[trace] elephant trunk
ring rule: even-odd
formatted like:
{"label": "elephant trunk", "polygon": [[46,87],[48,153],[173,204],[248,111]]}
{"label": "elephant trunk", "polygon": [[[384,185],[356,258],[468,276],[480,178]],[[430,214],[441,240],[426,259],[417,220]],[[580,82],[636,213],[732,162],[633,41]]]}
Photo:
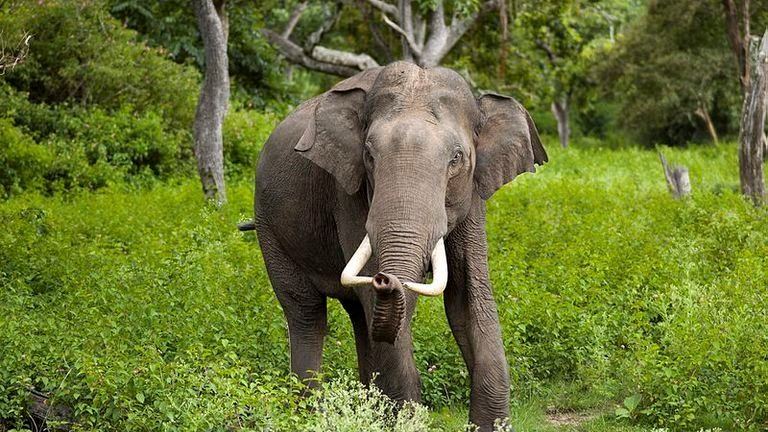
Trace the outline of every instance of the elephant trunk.
{"label": "elephant trunk", "polygon": [[[373,194],[366,224],[370,249],[378,265],[378,273],[368,286],[374,290],[374,311],[370,328],[372,338],[376,341],[394,342],[403,326],[409,308],[408,303],[414,301],[415,296],[406,295],[405,289],[427,295],[439,295],[444,290],[447,277],[447,268],[442,238],[447,233],[447,216],[445,208],[445,176],[436,169],[432,160],[412,155],[408,157],[378,157],[373,176]],[[437,257],[432,266],[441,270],[435,272],[437,284],[423,284],[432,257]]]}
{"label": "elephant trunk", "polygon": [[394,343],[397,336],[404,321],[405,315],[405,296],[402,284],[398,278],[394,275],[380,272],[373,277],[372,285],[376,293],[373,312],[371,331],[371,336],[374,341],[382,341],[390,343]]}
{"label": "elephant trunk", "polygon": [[[379,243],[375,249],[382,252],[378,253],[379,273],[373,278],[372,285],[375,294],[374,299],[374,311],[371,324],[371,337],[375,341],[394,343],[402,327],[406,317],[406,299],[404,283],[423,281],[426,268],[426,264],[423,253],[415,241],[409,241],[407,236],[378,237]],[[386,242],[390,239],[394,244],[390,243],[382,245],[382,241]]]}

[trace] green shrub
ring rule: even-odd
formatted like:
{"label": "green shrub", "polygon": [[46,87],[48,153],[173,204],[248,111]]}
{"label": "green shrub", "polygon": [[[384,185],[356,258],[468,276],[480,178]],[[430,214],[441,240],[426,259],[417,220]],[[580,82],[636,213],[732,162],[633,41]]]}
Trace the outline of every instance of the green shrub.
{"label": "green shrub", "polygon": [[115,167],[131,174],[138,174],[148,168],[155,175],[161,176],[172,172],[180,160],[191,160],[191,138],[188,132],[174,132],[164,128],[162,117],[156,113],[135,114],[130,106],[125,106],[112,113],[107,113],[100,109],[94,109],[84,113],[79,119],[80,125],[75,133],[75,139],[83,143],[89,163],[93,164],[102,160]]}
{"label": "green shrub", "polygon": [[9,10],[0,10],[0,25],[5,39],[20,38],[26,31],[32,35],[28,57],[24,63],[2,78],[18,90],[29,93],[29,99],[35,103],[57,104],[62,103],[85,106],[96,105],[111,111],[130,105],[138,112],[153,111],[175,128],[188,128],[193,118],[198,91],[199,76],[194,68],[177,64],[167,58],[167,53],[161,49],[151,48],[139,42],[135,32],[124,28],[120,22],[110,16],[103,1],[84,1],[55,0],[42,2],[19,2]]}
{"label": "green shrub", "polygon": [[45,172],[52,164],[53,156],[50,150],[44,146],[36,144],[32,139],[17,128],[7,119],[0,118],[0,188],[1,196],[7,196],[28,188],[38,188],[42,186],[41,172]]}
{"label": "green shrub", "polygon": [[279,120],[276,115],[268,112],[261,113],[254,110],[230,109],[225,119],[223,128],[224,148],[224,153],[227,164],[227,170],[232,174],[246,174],[252,176],[260,150]]}

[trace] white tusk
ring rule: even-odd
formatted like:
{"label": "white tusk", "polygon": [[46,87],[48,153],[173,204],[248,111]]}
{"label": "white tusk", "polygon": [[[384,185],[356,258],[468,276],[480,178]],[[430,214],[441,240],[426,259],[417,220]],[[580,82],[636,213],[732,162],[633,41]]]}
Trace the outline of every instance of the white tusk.
{"label": "white tusk", "polygon": [[446,254],[443,237],[436,244],[431,256],[433,275],[433,279],[431,283],[427,284],[412,282],[404,282],[403,286],[419,294],[427,296],[437,296],[443,293],[447,284],[448,274]]}
{"label": "white tusk", "polygon": [[342,272],[340,281],[341,281],[342,286],[349,287],[370,286],[372,283],[372,277],[362,276],[357,276],[370,258],[372,254],[372,249],[368,235],[366,235],[360,245],[347,264]]}

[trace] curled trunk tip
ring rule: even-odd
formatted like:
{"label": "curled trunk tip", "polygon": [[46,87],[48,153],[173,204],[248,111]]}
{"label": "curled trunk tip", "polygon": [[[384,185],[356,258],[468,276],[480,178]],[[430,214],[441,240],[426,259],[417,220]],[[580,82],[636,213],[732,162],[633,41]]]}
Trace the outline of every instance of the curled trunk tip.
{"label": "curled trunk tip", "polygon": [[384,273],[378,273],[373,279],[372,286],[376,293],[373,315],[371,336],[374,341],[385,342],[392,344],[396,339],[404,321],[405,313],[405,296],[402,284],[396,276]]}

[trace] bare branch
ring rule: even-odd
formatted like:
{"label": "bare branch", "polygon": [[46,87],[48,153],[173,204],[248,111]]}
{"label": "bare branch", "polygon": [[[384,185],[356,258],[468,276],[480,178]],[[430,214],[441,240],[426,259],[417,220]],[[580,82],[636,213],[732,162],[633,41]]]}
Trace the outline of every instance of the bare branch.
{"label": "bare branch", "polygon": [[301,17],[303,13],[306,9],[308,5],[308,1],[304,1],[296,5],[296,6],[292,12],[287,24],[281,36],[284,38],[288,39],[292,33]]}
{"label": "bare branch", "polygon": [[343,64],[336,64],[325,61],[321,61],[307,54],[301,47],[277,33],[267,29],[261,29],[262,33],[275,48],[292,63],[301,65],[309,69],[340,76],[347,77],[357,74],[361,69],[347,66]]}
{"label": "bare branch", "polygon": [[551,64],[554,65],[559,61],[559,57],[555,54],[551,47],[545,42],[537,38],[535,41],[536,46],[543,50],[546,54]]}
{"label": "bare branch", "polygon": [[392,15],[395,19],[400,20],[400,15],[398,11],[398,7],[394,5],[385,2],[381,0],[367,0],[371,5],[378,9],[382,12],[386,14]]}
{"label": "bare branch", "polygon": [[410,37],[402,37],[401,39],[403,55],[404,60],[411,61],[417,60],[413,57],[419,57],[419,55],[411,49],[413,39],[413,30],[412,9],[411,0],[398,0],[399,23],[406,35]]}
{"label": "bare branch", "polygon": [[310,35],[304,45],[304,49],[305,53],[310,54],[314,48],[320,41],[323,35],[333,27],[338,20],[341,13],[341,3],[336,3],[336,9],[329,15],[326,18],[317,30]]}
{"label": "bare branch", "polygon": [[360,54],[337,50],[324,47],[318,45],[313,49],[312,56],[315,60],[327,63],[353,67],[362,70],[380,66],[370,55],[364,53]]}
{"label": "bare branch", "polygon": [[426,20],[419,16],[416,16],[414,20],[414,37],[418,46],[422,48],[424,47],[427,30],[426,25]]}
{"label": "bare branch", "polygon": [[29,42],[32,37],[29,33],[25,33],[22,37],[21,40],[11,52],[6,52],[4,43],[0,48],[0,75],[4,75],[7,70],[13,70],[18,65],[24,63],[29,51]]}
{"label": "bare branch", "polygon": [[384,22],[404,37],[408,45],[408,47],[415,56],[418,57],[421,55],[421,49],[413,38],[411,34],[409,34],[394,22],[389,19],[385,14],[381,14]]}

